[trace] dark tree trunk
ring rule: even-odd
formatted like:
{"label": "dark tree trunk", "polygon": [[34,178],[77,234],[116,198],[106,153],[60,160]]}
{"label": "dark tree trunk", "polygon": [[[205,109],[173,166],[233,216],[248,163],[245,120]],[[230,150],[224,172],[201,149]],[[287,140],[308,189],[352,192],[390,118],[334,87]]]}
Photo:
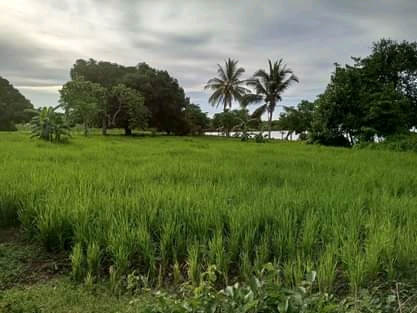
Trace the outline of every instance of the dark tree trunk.
{"label": "dark tree trunk", "polygon": [[271,138],[272,122],[272,112],[268,112],[268,136],[270,140]]}
{"label": "dark tree trunk", "polygon": [[292,132],[288,131],[287,130],[287,134],[285,140],[287,140],[288,141],[290,136],[292,136]]}
{"label": "dark tree trunk", "polygon": [[125,132],[125,136],[132,136],[132,129],[131,129],[127,127],[124,128]]}
{"label": "dark tree trunk", "polygon": [[105,136],[107,135],[107,120],[106,116],[104,116],[102,122],[102,135]]}

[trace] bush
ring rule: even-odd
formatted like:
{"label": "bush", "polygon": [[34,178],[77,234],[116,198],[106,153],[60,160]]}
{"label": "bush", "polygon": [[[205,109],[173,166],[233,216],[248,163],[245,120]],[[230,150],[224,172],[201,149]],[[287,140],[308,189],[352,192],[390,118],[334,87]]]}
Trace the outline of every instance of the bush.
{"label": "bush", "polygon": [[32,129],[32,137],[36,137],[47,141],[54,142],[66,142],[69,136],[69,127],[65,119],[65,116],[61,113],[56,112],[57,107],[44,107],[44,108],[37,110],[32,111],[35,115],[32,119],[31,123]]}
{"label": "bush", "polygon": [[266,135],[264,136],[262,132],[259,133],[254,136],[254,138],[256,143],[263,143],[267,142]]}
{"label": "bush", "polygon": [[215,287],[217,280],[221,275],[217,270],[215,266],[209,266],[208,270],[202,274],[202,279],[200,285],[191,290],[191,294],[187,294],[182,298],[172,296],[165,293],[157,292],[154,297],[151,297],[153,301],[145,305],[145,311],[154,313],[175,312],[281,312],[336,312],[337,307],[333,297],[323,293],[313,293],[313,284],[315,281],[315,271],[309,274],[306,281],[302,282],[299,287],[292,289],[285,289],[281,283],[281,271],[269,262],[258,272],[254,275],[247,285],[242,285],[238,283],[230,285],[219,291]]}
{"label": "bush", "polygon": [[346,147],[350,147],[351,145],[349,141],[346,137],[341,134],[330,132],[324,132],[320,133],[314,133],[310,135],[309,143],[325,145],[326,146],[335,146]]}
{"label": "bush", "polygon": [[417,152],[417,134],[413,133],[409,133],[411,134],[406,134],[396,135],[388,137],[383,141],[379,143],[372,142],[371,144],[366,142],[355,146],[356,148],[360,148],[379,149],[397,151],[401,152],[408,151]]}

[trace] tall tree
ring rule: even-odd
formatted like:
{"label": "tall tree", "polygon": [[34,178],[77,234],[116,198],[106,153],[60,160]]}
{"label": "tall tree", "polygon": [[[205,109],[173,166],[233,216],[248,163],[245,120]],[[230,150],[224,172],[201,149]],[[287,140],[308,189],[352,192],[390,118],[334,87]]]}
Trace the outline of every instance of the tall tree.
{"label": "tall tree", "polygon": [[184,128],[184,134],[200,135],[203,134],[205,130],[209,128],[210,124],[210,120],[205,112],[202,112],[200,107],[198,105],[191,103],[187,103],[184,112],[185,117]]}
{"label": "tall tree", "polygon": [[78,59],[73,66],[70,71],[70,76],[72,80],[82,77],[86,80],[97,83],[101,85],[106,88],[110,88],[119,83],[122,79],[127,73],[135,71],[135,67],[126,67],[118,64],[105,61],[97,61],[91,58],[88,60]]}
{"label": "tall tree", "polygon": [[[70,72],[73,80],[78,77],[82,76],[87,80],[100,84],[108,90],[108,97],[105,108],[98,115],[95,121],[103,127],[107,123],[109,127],[115,127],[110,116],[119,110],[120,104],[117,100],[111,93],[112,88],[119,84],[123,84],[128,87],[137,91],[144,97],[144,104],[148,109],[150,113],[148,122],[148,126],[169,133],[183,133],[184,111],[186,104],[186,99],[184,91],[175,78],[171,77],[167,71],[158,70],[151,68],[147,63],[140,63],[136,66],[124,66],[108,62],[91,60],[77,60]],[[126,116],[127,112],[123,114],[118,113],[119,116]],[[122,111],[128,108],[124,105]]]}
{"label": "tall tree", "polygon": [[326,144],[339,143],[346,145],[346,141],[341,138],[346,136],[352,145],[359,135],[363,126],[365,125],[367,116],[367,106],[370,101],[364,102],[364,93],[369,93],[364,84],[364,76],[361,68],[357,67],[347,66],[343,67],[339,64],[335,64],[335,71],[331,74],[330,82],[326,88],[324,93],[317,98],[316,103],[316,118],[312,135],[314,137],[321,142]]}
{"label": "tall tree", "polygon": [[407,132],[417,125],[417,43],[399,42],[383,39],[373,45],[371,54],[364,58],[352,58],[356,64],[352,66],[348,65],[342,66],[336,63],[336,68],[325,91],[316,101],[315,120],[311,134],[313,141],[327,144],[346,145],[344,137],[348,139],[350,146],[360,141],[373,141],[375,136],[385,137],[390,135]]}
{"label": "tall tree", "polygon": [[111,89],[111,95],[113,99],[113,103],[117,103],[117,106],[113,108],[111,115],[111,125],[117,127],[125,129],[125,135],[129,136],[132,135],[132,129],[137,128],[146,128],[149,114],[148,109],[144,105],[144,98],[137,90],[130,88],[122,84],[118,84]]}
{"label": "tall tree", "polygon": [[[209,103],[215,106],[223,105],[223,112],[225,112],[232,107],[232,102],[235,101],[241,103],[244,96],[250,91],[245,87],[246,81],[241,78],[245,70],[243,67],[238,67],[238,61],[230,58],[228,58],[225,62],[224,68],[219,63],[217,71],[218,76],[210,79],[205,86],[205,89],[211,90],[213,92],[209,98]],[[226,133],[227,137],[230,134]]]}
{"label": "tall tree", "polygon": [[301,134],[305,135],[308,131],[312,129],[313,120],[315,105],[314,103],[306,100],[302,100],[296,107],[284,107],[284,112],[280,114],[280,118],[277,122],[279,129],[287,131],[286,139],[291,136],[292,133]]}
{"label": "tall tree", "polygon": [[[407,103],[407,107],[401,109],[406,115],[406,128],[410,129],[417,126],[417,42],[411,42],[405,41],[399,42],[388,39],[382,39],[377,42],[373,43],[371,54],[365,58],[353,58],[360,67],[364,69],[366,77],[370,83],[367,88],[375,93],[390,94],[389,98],[392,99],[393,93],[397,93],[396,98],[400,98]],[[404,105],[404,102],[397,103]]]}
{"label": "tall tree", "polygon": [[138,90],[145,98],[145,105],[150,112],[150,117],[149,126],[168,133],[175,133],[179,134],[183,132],[184,112],[187,102],[184,91],[175,78],[171,77],[167,71],[157,70],[145,63],[141,63],[137,65],[135,72],[129,73],[125,75],[122,81],[128,87]]}
{"label": "tall tree", "polygon": [[283,63],[283,59],[273,62],[268,60],[269,69],[266,71],[260,68],[253,76],[253,78],[248,81],[248,85],[254,88],[256,94],[251,94],[245,97],[244,102],[245,105],[255,102],[264,102],[261,106],[257,108],[253,114],[254,117],[258,117],[266,113],[268,114],[268,128],[269,138],[271,138],[272,118],[278,101],[282,100],[281,94],[290,87],[294,83],[299,81],[291,69],[287,68],[287,65]]}
{"label": "tall tree", "polygon": [[[67,82],[60,91],[60,104],[64,109],[68,118],[72,121],[83,124],[84,128],[84,135],[87,136],[89,129],[92,125],[98,112],[104,110],[107,98],[106,89],[99,84],[88,81],[81,77],[77,78],[77,79]],[[106,123],[102,126],[106,125]]]}
{"label": "tall tree", "polygon": [[1,77],[0,78],[0,131],[5,130],[7,131],[12,130],[16,130],[15,123],[29,122],[33,115],[32,111],[27,109],[32,109],[33,107],[32,103],[27,99],[7,80]]}

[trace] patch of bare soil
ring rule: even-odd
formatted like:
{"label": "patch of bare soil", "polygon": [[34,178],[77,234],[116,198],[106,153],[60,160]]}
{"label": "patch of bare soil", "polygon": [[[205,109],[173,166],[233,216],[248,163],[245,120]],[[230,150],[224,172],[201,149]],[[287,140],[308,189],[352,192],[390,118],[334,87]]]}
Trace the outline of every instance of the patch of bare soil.
{"label": "patch of bare soil", "polygon": [[4,281],[0,283],[0,290],[10,288],[17,286],[24,286],[46,281],[69,272],[70,268],[69,256],[62,253],[52,253],[46,252],[39,244],[23,241],[20,230],[15,227],[10,229],[0,229],[0,266],[0,277]]}
{"label": "patch of bare soil", "polygon": [[16,241],[19,236],[19,229],[17,228],[4,228],[6,229],[0,228],[0,244],[8,242],[11,242]]}
{"label": "patch of bare soil", "polygon": [[70,270],[69,262],[68,261],[68,257],[63,255],[56,255],[47,254],[43,255],[38,255],[28,260],[28,261],[24,269],[19,276],[17,283],[25,285],[31,285],[40,282],[46,281],[66,273]]}

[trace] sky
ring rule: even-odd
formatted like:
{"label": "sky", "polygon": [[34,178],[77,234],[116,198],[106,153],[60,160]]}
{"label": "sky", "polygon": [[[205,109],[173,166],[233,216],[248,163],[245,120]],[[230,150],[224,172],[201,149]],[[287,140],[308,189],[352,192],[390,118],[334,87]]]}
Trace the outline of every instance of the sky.
{"label": "sky", "polygon": [[[157,69],[166,70],[177,79],[193,103],[199,104],[204,112],[211,114],[222,111],[222,107],[213,107],[208,103],[209,91],[204,90],[205,83],[217,74],[217,64],[222,64],[229,57],[239,60],[239,65],[246,69],[244,78],[249,78],[259,69],[267,69],[268,59],[274,61],[282,58],[300,81],[285,92],[279,105],[294,106],[304,99],[313,100],[324,91],[334,67],[334,63],[351,64],[351,56],[368,56],[372,43],[384,38],[399,40],[417,41],[417,0],[207,0],[0,0],[0,76],[7,79],[27,97],[36,107],[57,105],[59,97],[58,91],[69,79],[69,71],[77,59],[90,59],[114,62],[127,66],[145,62]],[[283,109],[279,106],[276,115]]]}

